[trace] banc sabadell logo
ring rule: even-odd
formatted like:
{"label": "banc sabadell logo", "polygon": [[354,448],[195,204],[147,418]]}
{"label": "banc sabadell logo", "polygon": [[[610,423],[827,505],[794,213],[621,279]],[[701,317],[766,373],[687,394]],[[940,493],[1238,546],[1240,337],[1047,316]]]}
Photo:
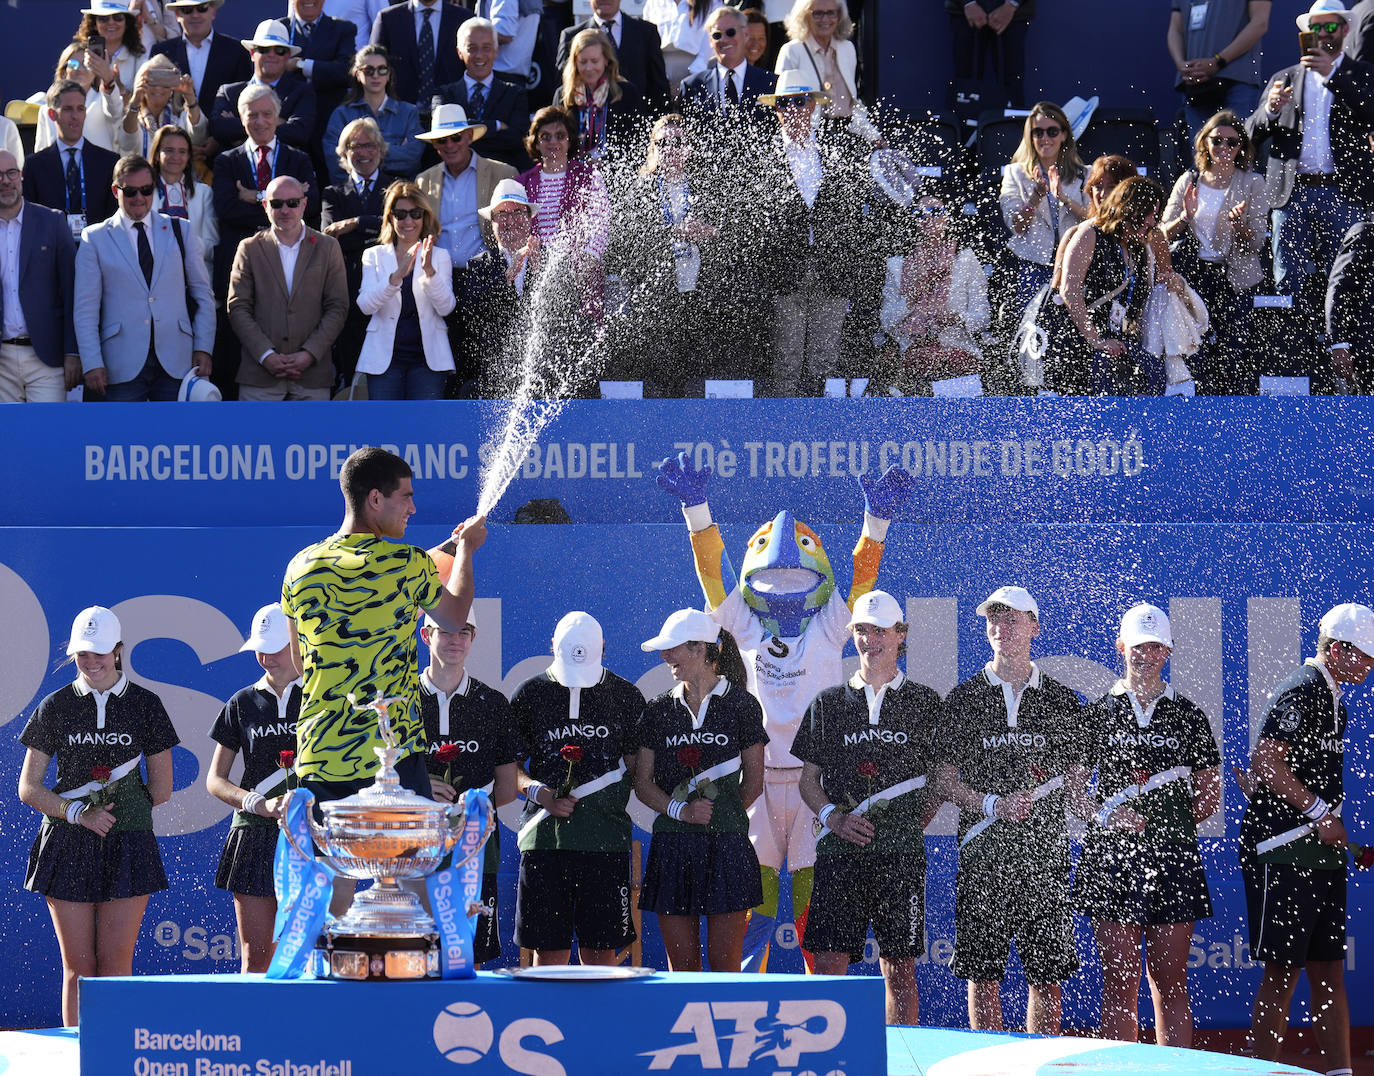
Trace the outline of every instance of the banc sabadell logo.
{"label": "banc sabadell logo", "polygon": [[[849,1076],[840,1069],[814,1065],[801,1069],[804,1055],[823,1055],[836,1049],[843,1042],[847,1017],[842,1005],[828,999],[770,1001],[692,1002],[684,1006],[668,1032],[680,1040],[637,1054],[647,1060],[646,1071],[751,1070],[784,1076],[795,1071],[800,1076]],[[472,1002],[458,1001],[441,1010],[434,1023],[434,1045],[445,1059],[461,1066],[485,1059],[495,1047],[501,1063],[510,1071],[531,1076],[568,1076],[561,1060],[526,1044],[531,1038],[546,1048],[564,1040],[563,1032],[552,1022],[538,1018],[517,1018],[502,1029],[499,1036],[488,1012]]]}

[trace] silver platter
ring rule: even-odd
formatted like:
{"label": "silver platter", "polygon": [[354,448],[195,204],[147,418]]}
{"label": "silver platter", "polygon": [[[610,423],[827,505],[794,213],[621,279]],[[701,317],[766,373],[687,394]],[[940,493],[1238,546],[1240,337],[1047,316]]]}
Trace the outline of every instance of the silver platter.
{"label": "silver platter", "polygon": [[506,969],[498,969],[495,973],[515,979],[542,981],[620,981],[646,978],[657,974],[656,969],[635,966],[569,965],[545,965]]}

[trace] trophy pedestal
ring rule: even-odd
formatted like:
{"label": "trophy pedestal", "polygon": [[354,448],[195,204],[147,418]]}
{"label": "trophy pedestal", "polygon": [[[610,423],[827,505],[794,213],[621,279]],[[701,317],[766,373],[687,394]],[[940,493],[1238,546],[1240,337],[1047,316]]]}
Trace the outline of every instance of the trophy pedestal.
{"label": "trophy pedestal", "polygon": [[357,981],[413,980],[440,977],[440,968],[438,936],[434,933],[415,936],[380,937],[373,935],[353,935],[341,933],[334,929],[324,931],[316,945],[312,969],[316,977]]}

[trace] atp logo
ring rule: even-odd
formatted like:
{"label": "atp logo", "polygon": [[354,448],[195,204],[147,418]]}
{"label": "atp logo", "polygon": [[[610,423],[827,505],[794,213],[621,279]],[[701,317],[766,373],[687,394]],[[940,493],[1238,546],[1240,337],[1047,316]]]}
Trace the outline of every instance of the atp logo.
{"label": "atp logo", "polygon": [[[671,1029],[671,1033],[691,1036],[691,1041],[642,1053],[652,1059],[648,1070],[670,1070],[678,1059],[696,1058],[701,1069],[747,1069],[761,1062],[770,1074],[797,1068],[804,1054],[818,1054],[833,1050],[843,1041],[847,1015],[839,1003],[820,999],[771,1002],[695,1002],[685,1005]],[[725,1023],[724,1029],[717,1031],[717,1020]]]}
{"label": "atp logo", "polygon": [[433,1027],[433,1039],[436,1048],[446,1060],[459,1065],[473,1064],[485,1058],[496,1041],[500,1060],[508,1070],[528,1076],[567,1076],[566,1069],[555,1057],[526,1048],[524,1041],[534,1037],[546,1046],[561,1042],[565,1037],[557,1026],[546,1020],[535,1018],[517,1019],[505,1027],[497,1041],[493,1022],[485,1010],[472,1002],[460,1001],[451,1004],[438,1014]]}

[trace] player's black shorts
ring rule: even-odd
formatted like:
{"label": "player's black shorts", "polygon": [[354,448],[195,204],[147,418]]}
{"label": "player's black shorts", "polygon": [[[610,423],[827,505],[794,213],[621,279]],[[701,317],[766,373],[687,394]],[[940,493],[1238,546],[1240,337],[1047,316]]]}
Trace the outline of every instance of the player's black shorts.
{"label": "player's black shorts", "polygon": [[1078,864],[1073,883],[1073,902],[1078,911],[1091,918],[1126,924],[1153,925],[1200,921],[1212,916],[1212,905],[1205,871],[1196,842],[1153,842],[1117,832],[1090,831]]}
{"label": "player's black shorts", "polygon": [[802,946],[812,953],[827,952],[848,953],[852,963],[862,960],[870,923],[882,957],[893,959],[920,956],[924,951],[924,908],[925,854],[896,854],[826,855],[823,850],[816,860],[812,894]]}
{"label": "player's black shorts", "polygon": [[520,947],[539,950],[569,949],[575,936],[580,947],[617,950],[629,945],[636,937],[631,912],[629,852],[602,852],[563,850],[532,850],[521,854],[518,884],[514,940]]}
{"label": "player's black shorts", "polygon": [[1260,962],[1272,962],[1299,969],[1309,961],[1342,961],[1346,953],[1347,873],[1345,869],[1323,870],[1294,865],[1250,862],[1241,864],[1246,895],[1251,957]]}
{"label": "player's black shorts", "polygon": [[955,887],[955,945],[951,969],[957,978],[978,981],[1001,981],[1004,977],[1013,938],[1029,984],[1042,985],[1062,982],[1072,977],[1080,967],[1074,944],[1067,877],[1001,876],[995,864],[958,870]]}

